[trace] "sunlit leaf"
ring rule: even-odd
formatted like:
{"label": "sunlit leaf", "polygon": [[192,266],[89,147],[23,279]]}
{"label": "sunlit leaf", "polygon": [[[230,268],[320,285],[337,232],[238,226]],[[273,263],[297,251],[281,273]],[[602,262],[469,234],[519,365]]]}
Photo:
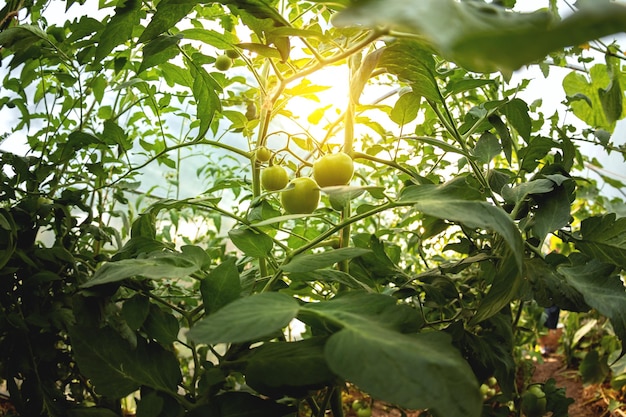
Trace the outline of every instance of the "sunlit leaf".
{"label": "sunlit leaf", "polygon": [[129,40],[132,35],[133,27],[139,23],[140,16],[139,12],[141,7],[141,1],[137,0],[127,0],[122,7],[115,8],[115,14],[106,25],[100,37],[96,48],[95,57],[96,62],[102,61],[115,47]]}
{"label": "sunlit leaf", "polygon": [[340,26],[365,26],[373,28],[390,25],[423,37],[425,41],[431,44],[445,57],[472,71],[489,72],[500,70],[509,73],[525,65],[542,59],[551,52],[564,47],[580,45],[585,42],[622,31],[626,21],[626,8],[619,4],[606,2],[582,8],[571,16],[557,22],[549,11],[542,10],[532,13],[513,12],[500,7],[482,2],[460,2],[452,0],[371,0],[364,2],[355,2],[348,8],[335,16],[333,23]]}
{"label": "sunlit leaf", "polygon": [[143,59],[138,72],[141,72],[156,65],[166,62],[177,55],[178,55],[179,51],[177,47],[181,37],[179,35],[173,36],[167,36],[163,35],[156,38],[147,43],[143,48]]}
{"label": "sunlit leaf", "polygon": [[604,262],[611,263],[620,267],[626,269],[626,217],[616,218],[616,213],[610,213],[602,216],[594,216],[583,220],[581,226],[581,234],[582,238],[575,238],[574,242],[577,248],[588,255]]}
{"label": "sunlit leaf", "polygon": [[197,1],[173,0],[161,0],[156,7],[156,11],[145,29],[139,38],[139,42],[147,42],[155,38],[168,30],[185,17],[197,3]]}

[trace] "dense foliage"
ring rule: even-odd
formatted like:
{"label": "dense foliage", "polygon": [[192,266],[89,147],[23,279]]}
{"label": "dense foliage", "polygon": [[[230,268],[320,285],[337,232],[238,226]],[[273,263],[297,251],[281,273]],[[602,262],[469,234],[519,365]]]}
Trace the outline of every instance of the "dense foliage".
{"label": "dense foliage", "polygon": [[[625,115],[623,54],[617,42],[595,40],[621,31],[626,23],[626,7],[609,1],[578,1],[563,19],[554,0],[532,13],[517,12],[515,1],[393,0],[346,1],[234,0],[203,2],[180,0],[10,1],[0,11],[2,139],[11,144],[23,137],[27,151],[4,147],[0,155],[0,375],[18,412],[24,416],[113,416],[136,408],[137,416],[231,416],[344,415],[341,393],[349,383],[379,400],[444,417],[517,414],[565,416],[571,399],[551,381],[528,387],[527,363],[545,319],[543,308],[557,305],[564,312],[566,352],[588,381],[611,381],[617,389],[626,385],[623,343],[626,336],[626,214],[621,178],[600,169],[604,154],[626,154],[626,148],[612,139],[618,121]],[[521,99],[531,80],[514,72],[526,65],[540,68],[546,77],[555,71],[569,71],[554,93],[565,97],[561,107],[545,112],[540,91],[532,102]],[[55,23],[61,9],[77,14]],[[588,166],[603,174],[589,178]]]}

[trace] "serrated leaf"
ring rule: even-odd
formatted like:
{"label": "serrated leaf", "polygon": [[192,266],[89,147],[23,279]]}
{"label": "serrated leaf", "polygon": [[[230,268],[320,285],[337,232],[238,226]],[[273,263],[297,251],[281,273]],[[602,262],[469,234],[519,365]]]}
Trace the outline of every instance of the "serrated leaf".
{"label": "serrated leaf", "polygon": [[589,310],[589,306],[585,303],[583,295],[575,288],[568,283],[563,276],[558,273],[556,269],[540,258],[533,258],[531,259],[526,259],[524,264],[526,277],[531,285],[534,293],[534,297],[538,304],[546,308],[555,305],[560,308],[567,311],[582,312]]}
{"label": "serrated leaf", "polygon": [[221,50],[226,50],[231,49],[238,43],[238,39],[234,35],[229,32],[220,33],[214,30],[194,28],[182,30],[179,34],[185,39],[190,39],[200,41]]}
{"label": "serrated leaf", "polygon": [[188,333],[189,338],[199,343],[209,344],[226,343],[236,343],[256,340],[269,335],[285,327],[297,314],[299,307],[298,302],[290,296],[280,293],[260,293],[236,300],[225,306],[216,312],[207,316],[195,324]]}
{"label": "serrated leaf", "polygon": [[162,35],[148,42],[143,48],[143,53],[142,62],[138,71],[140,73],[145,70],[152,67],[166,62],[178,55],[179,51],[177,46],[182,36],[178,35],[172,36]]}
{"label": "serrated leaf", "polygon": [[332,335],[328,341],[325,350],[326,359],[330,369],[376,398],[411,409],[430,409],[439,415],[477,417],[481,415],[482,401],[478,389],[478,385],[468,364],[459,353],[450,343],[450,338],[440,332],[431,332],[413,335],[405,335],[376,325],[347,327]]}
{"label": "serrated leaf", "polygon": [[200,122],[199,127],[198,138],[203,138],[212,123],[215,112],[221,110],[221,101],[217,93],[222,91],[220,86],[202,66],[189,60],[188,67],[194,80],[192,89],[194,98],[197,106],[197,117]]}
{"label": "serrated leaf", "polygon": [[73,352],[81,372],[88,376],[93,383],[98,394],[115,398],[121,398],[144,386],[165,392],[176,393],[177,386],[182,378],[176,357],[172,352],[164,350],[160,345],[153,343],[148,344],[141,338],[135,350],[111,328],[77,327],[70,328],[70,335]]}
{"label": "serrated leaf", "polygon": [[42,40],[51,43],[51,41],[47,33],[37,26],[31,25],[19,25],[4,29],[0,33],[0,45],[8,49],[11,49],[15,46],[19,45],[20,48],[26,48],[36,42]]}
{"label": "serrated leaf", "polygon": [[156,7],[156,11],[152,17],[152,18],[138,40],[141,43],[150,41],[165,32],[171,28],[182,19],[188,15],[191,10],[197,3],[197,1],[191,0],[161,0]]}
{"label": "serrated leaf", "polygon": [[603,382],[609,374],[610,370],[605,357],[600,357],[598,351],[594,349],[587,352],[587,353],[581,362],[579,367],[579,371],[584,384],[598,384]]}
{"label": "serrated leaf", "polygon": [[568,283],[578,290],[583,296],[587,304],[609,319],[616,334],[622,342],[622,356],[626,351],[626,307],[626,289],[615,269],[614,265],[603,263],[594,259],[583,265],[561,266],[556,270],[565,277]]}
{"label": "serrated leaf", "polygon": [[260,258],[267,257],[273,248],[273,242],[272,238],[265,234],[248,228],[241,228],[237,229],[233,229],[228,232],[229,237],[234,245],[242,251],[247,256]]}
{"label": "serrated leaf", "polygon": [[385,48],[379,60],[379,67],[386,69],[390,73],[396,75],[399,79],[410,83],[413,94],[422,96],[431,101],[438,102],[443,100],[435,79],[435,63],[431,53],[426,50],[419,44],[415,42],[405,41],[399,41]]}
{"label": "serrated leaf", "polygon": [[626,218],[622,217],[617,219],[615,213],[610,213],[605,215],[590,217],[582,221],[581,226],[581,239],[575,239],[574,242],[577,248],[586,254],[603,262],[610,263],[626,269]]}
{"label": "serrated leaf", "polygon": [[116,7],[115,14],[106,25],[102,33],[99,38],[96,49],[94,58],[96,62],[102,61],[117,46],[127,41],[131,38],[133,29],[139,22],[139,12],[141,8],[141,1],[137,0],[127,0],[122,7]]}
{"label": "serrated leaf", "polygon": [[328,267],[333,265],[336,263],[354,258],[370,252],[368,249],[349,247],[347,247],[318,253],[299,255],[295,257],[288,263],[281,266],[281,269],[286,272],[307,272]]}
{"label": "serrated leaf", "polygon": [[216,311],[239,298],[241,291],[241,285],[239,272],[236,265],[236,260],[233,258],[223,262],[210,272],[200,283],[200,289],[205,309],[208,315]]}
{"label": "serrated leaf", "polygon": [[486,202],[474,200],[463,194],[469,191],[444,185],[430,185],[410,186],[403,189],[398,202],[403,205],[412,204],[415,209],[434,217],[461,223],[469,227],[492,230],[501,235],[508,245],[515,259],[517,267],[520,272],[522,267],[523,242],[520,232],[515,224],[505,211]]}

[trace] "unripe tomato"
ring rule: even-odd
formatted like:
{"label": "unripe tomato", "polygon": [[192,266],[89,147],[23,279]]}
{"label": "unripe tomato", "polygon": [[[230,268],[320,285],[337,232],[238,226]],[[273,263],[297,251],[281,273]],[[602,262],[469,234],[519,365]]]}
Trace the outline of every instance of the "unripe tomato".
{"label": "unripe tomato", "polygon": [[354,400],[351,406],[352,410],[357,411],[365,406],[364,405],[360,400]]}
{"label": "unripe tomato", "polygon": [[370,407],[365,407],[356,411],[357,416],[360,417],[369,417],[372,415],[372,411]]}
{"label": "unripe tomato", "polygon": [[226,56],[227,56],[232,59],[234,59],[239,58],[239,54],[236,50],[232,49],[229,49],[225,51]]}
{"label": "unripe tomato", "polygon": [[217,57],[215,63],[215,68],[220,71],[225,71],[229,69],[232,65],[232,59],[228,57],[228,56],[224,54]]}
{"label": "unripe tomato", "polygon": [[543,416],[546,412],[547,399],[545,394],[539,385],[533,385],[529,387],[527,391],[522,394],[521,409],[526,417],[539,417]]}
{"label": "unripe tomato", "polygon": [[261,184],[264,189],[268,191],[273,191],[280,190],[286,187],[289,182],[289,177],[286,170],[282,167],[278,165],[275,165],[265,168],[261,171]]}
{"label": "unripe tomato", "polygon": [[344,152],[340,152],[335,154],[326,154],[313,163],[313,176],[320,187],[347,185],[350,181],[353,175],[354,170],[354,166],[352,158]]}
{"label": "unripe tomato", "polygon": [[257,149],[255,154],[256,158],[257,161],[261,162],[265,162],[269,160],[271,156],[271,151],[267,148],[263,146]]}
{"label": "unripe tomato", "polygon": [[308,214],[313,212],[318,206],[320,199],[320,191],[317,183],[312,179],[308,177],[300,177],[292,180],[290,183],[294,186],[286,190],[281,193],[281,203],[286,212],[290,214]]}
{"label": "unripe tomato", "polygon": [[492,376],[488,379],[487,383],[489,387],[495,387],[497,383],[497,379],[493,376]]}

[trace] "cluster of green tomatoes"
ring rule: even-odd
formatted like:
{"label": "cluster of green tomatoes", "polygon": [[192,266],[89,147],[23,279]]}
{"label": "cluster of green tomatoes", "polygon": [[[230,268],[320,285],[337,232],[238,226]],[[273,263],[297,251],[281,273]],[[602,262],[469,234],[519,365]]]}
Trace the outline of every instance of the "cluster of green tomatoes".
{"label": "cluster of green tomatoes", "polygon": [[[313,212],[317,207],[320,201],[320,188],[326,187],[347,185],[352,178],[354,171],[354,166],[352,158],[343,152],[325,154],[314,162],[312,168],[313,177],[298,177],[290,180],[286,169],[280,165],[271,164],[261,170],[261,185],[265,191],[281,191],[280,199],[283,209],[289,214],[308,214]],[[256,150],[256,160],[261,163],[269,161],[272,157],[272,152],[265,147],[261,147]]]}

